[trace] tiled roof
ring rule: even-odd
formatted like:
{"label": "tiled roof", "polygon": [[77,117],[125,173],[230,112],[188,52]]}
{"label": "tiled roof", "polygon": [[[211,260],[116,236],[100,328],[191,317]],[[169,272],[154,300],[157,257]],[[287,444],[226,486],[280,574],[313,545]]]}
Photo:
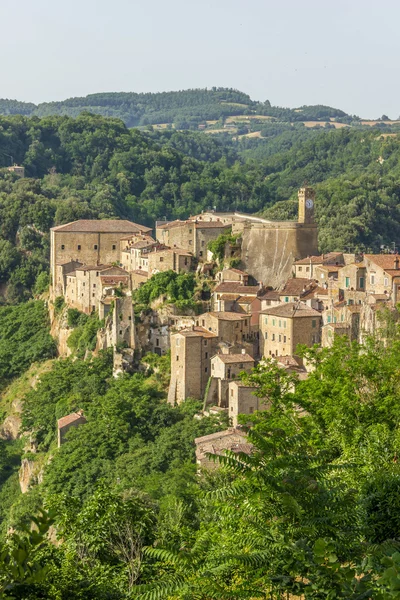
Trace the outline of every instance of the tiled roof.
{"label": "tiled roof", "polygon": [[233,321],[247,319],[249,318],[249,315],[234,312],[226,311],[212,311],[214,312],[205,313],[204,314],[199,316],[199,319],[205,315],[210,315],[220,320]]}
{"label": "tiled roof", "polygon": [[265,293],[258,297],[262,300],[279,300],[280,296],[279,292],[275,290],[267,290]]}
{"label": "tiled roof", "polygon": [[235,435],[246,437],[246,433],[242,430],[237,428],[229,428],[229,429],[222,431],[217,432],[200,437],[194,439],[196,445],[220,439],[221,438]]}
{"label": "tiled roof", "polygon": [[114,275],[106,276],[101,276],[100,279],[102,283],[106,284],[111,285],[123,282],[130,278],[128,274],[125,276],[112,276]]}
{"label": "tiled roof", "polygon": [[[364,254],[364,260],[367,259],[371,262],[385,270],[389,269],[390,270],[395,270],[394,265],[396,259],[399,260],[399,266],[400,264],[400,256],[392,254]],[[400,275],[400,268],[399,273]]]}
{"label": "tiled roof", "polygon": [[201,222],[195,222],[195,229],[214,228],[230,228],[232,225],[228,223],[224,223],[221,221],[205,221]]}
{"label": "tiled roof", "polygon": [[289,302],[291,303],[286,303],[273,307],[264,310],[261,314],[268,315],[278,316],[291,318],[310,317],[321,317],[321,314],[317,311],[309,307],[303,302]]}
{"label": "tiled roof", "polygon": [[234,301],[240,298],[241,297],[236,294],[223,294],[220,296],[220,300],[224,300],[225,301],[229,300]]}
{"label": "tiled roof", "polygon": [[218,358],[225,364],[232,364],[250,362],[254,362],[254,358],[252,358],[249,354],[245,353],[247,354],[218,354],[213,357],[214,358]]}
{"label": "tiled roof", "polygon": [[146,240],[142,240],[144,241],[140,241],[136,242],[129,247],[133,249],[138,249],[150,247],[156,244],[157,244],[157,242],[153,240],[154,241]]}
{"label": "tiled roof", "polygon": [[82,418],[85,418],[82,412],[75,412],[59,419],[58,420],[58,428],[60,429]]}
{"label": "tiled roof", "polygon": [[112,267],[112,265],[108,264],[106,265],[85,265],[81,267],[77,267],[75,271],[82,271],[86,272],[91,271],[99,271],[99,272]]}
{"label": "tiled roof", "polygon": [[139,270],[134,270],[130,272],[136,275],[140,275],[148,279],[149,275],[147,271]]}
{"label": "tiled roof", "polygon": [[186,337],[193,337],[197,336],[209,338],[213,338],[217,337],[216,335],[202,327],[194,326],[192,327],[183,329],[178,332],[177,332],[172,335],[183,335]]}
{"label": "tiled roof", "polygon": [[221,293],[237,293],[242,296],[247,295],[257,295],[260,290],[259,286],[245,286],[238,282],[223,282],[215,287],[214,291]]}
{"label": "tiled roof", "polygon": [[288,296],[293,295],[298,296],[302,294],[307,288],[309,289],[316,286],[316,281],[311,279],[295,278],[290,278],[285,284],[283,288],[279,293],[280,296]]}
{"label": "tiled roof", "polygon": [[86,233],[84,232],[103,233],[126,233],[131,232],[133,233],[143,231],[151,231],[151,228],[125,220],[116,220],[79,220],[52,228],[52,231],[61,232],[79,232]]}
{"label": "tiled roof", "polygon": [[331,253],[315,256],[311,256],[298,260],[293,263],[296,265],[300,265],[319,264],[327,264],[331,261],[344,255],[342,252],[331,252]]}
{"label": "tiled roof", "polygon": [[248,273],[242,270],[234,268],[227,268],[222,271],[222,274],[226,272],[233,272],[237,274],[244,275],[248,275]]}

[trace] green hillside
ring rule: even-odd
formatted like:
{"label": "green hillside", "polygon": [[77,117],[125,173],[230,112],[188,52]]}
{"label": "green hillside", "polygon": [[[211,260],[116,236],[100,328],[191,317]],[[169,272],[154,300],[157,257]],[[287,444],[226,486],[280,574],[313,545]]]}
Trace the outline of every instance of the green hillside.
{"label": "green hillside", "polygon": [[4,99],[0,99],[0,115],[11,115],[18,114],[43,117],[53,115],[65,115],[75,117],[84,111],[109,117],[116,117],[122,119],[128,127],[132,127],[163,123],[174,124],[178,129],[196,127],[199,123],[209,120],[218,120],[234,115],[258,114],[273,117],[283,121],[319,120],[348,117],[343,111],[325,106],[304,106],[297,109],[274,107],[267,101],[263,103],[254,101],[246,94],[234,89],[220,88],[197,89],[172,92],[152,93],[102,93],[73,98],[58,102],[48,102],[37,105]]}

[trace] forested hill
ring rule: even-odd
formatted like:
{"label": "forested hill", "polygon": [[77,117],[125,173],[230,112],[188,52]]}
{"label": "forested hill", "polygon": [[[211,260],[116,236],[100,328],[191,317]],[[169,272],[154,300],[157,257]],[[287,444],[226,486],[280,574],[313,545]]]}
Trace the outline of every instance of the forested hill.
{"label": "forested hill", "polygon": [[0,114],[5,115],[21,114],[28,116],[36,116],[65,115],[75,117],[85,111],[109,117],[117,117],[123,120],[128,127],[162,123],[173,124],[178,128],[187,128],[208,120],[217,120],[230,116],[255,114],[277,118],[281,121],[317,120],[335,118],[339,119],[348,117],[344,111],[324,106],[305,106],[295,109],[284,108],[271,106],[270,101],[260,102],[253,101],[247,94],[234,89],[215,87],[211,89],[195,89],[172,92],[152,93],[102,93],[68,99],[63,101],[43,103],[38,105],[0,98]]}
{"label": "forested hill", "polygon": [[[378,129],[313,130],[304,134],[295,129],[261,141],[264,153],[254,160],[246,141],[224,143],[198,132],[154,131],[143,132],[128,128],[120,121],[86,113],[75,119],[63,115],[40,119],[20,116],[0,117],[0,283],[2,295],[7,284],[7,301],[13,302],[29,297],[40,275],[49,269],[49,227],[82,218],[126,218],[152,226],[160,218],[185,218],[213,206],[220,210],[238,210],[250,213],[262,213],[278,219],[297,218],[297,189],[307,180],[317,191],[316,217],[319,224],[320,251],[341,250],[347,247],[379,249],[380,244],[400,243],[400,140],[396,133],[384,134]],[[25,168],[25,179],[19,179],[7,170],[11,157]]]}

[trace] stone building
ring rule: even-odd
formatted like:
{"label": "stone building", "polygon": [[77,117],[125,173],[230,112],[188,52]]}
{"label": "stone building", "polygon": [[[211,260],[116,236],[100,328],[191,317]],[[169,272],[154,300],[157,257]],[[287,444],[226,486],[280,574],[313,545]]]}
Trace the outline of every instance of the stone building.
{"label": "stone building", "polygon": [[156,273],[171,270],[175,271],[176,273],[183,272],[189,272],[193,267],[193,255],[185,250],[177,248],[168,248],[161,246],[152,249],[152,251],[148,253],[148,271],[150,276]]}
{"label": "stone building", "polygon": [[227,268],[218,272],[216,276],[216,280],[221,283],[224,282],[239,283],[242,285],[247,286],[249,282],[249,274],[239,269],[233,268]]}
{"label": "stone building", "polygon": [[208,455],[221,455],[228,451],[236,453],[243,452],[250,455],[253,446],[247,442],[247,438],[245,432],[238,428],[229,428],[229,429],[204,436],[195,439],[196,451],[196,462],[199,467],[209,469],[213,469],[218,467],[218,462],[211,459]]}
{"label": "stone building", "polygon": [[57,423],[58,427],[58,448],[65,442],[65,436],[72,427],[76,427],[82,424],[87,422],[82,410],[80,410],[59,419]]}
{"label": "stone building", "polygon": [[[294,263],[294,274],[296,278],[317,279],[315,272],[315,267],[326,266],[338,266],[336,265],[344,266],[346,264],[346,259],[344,254],[340,252],[333,252],[316,256],[308,256],[302,259],[296,260]],[[352,262],[350,254],[348,256],[348,262]]]}
{"label": "stone building", "polygon": [[25,176],[25,168],[22,166],[18,165],[15,165],[8,167],[8,171],[12,172],[20,178],[24,178]]}
{"label": "stone building", "polygon": [[248,354],[244,352],[238,354],[224,354],[226,353],[217,354],[211,358],[211,374],[213,381],[211,382],[208,396],[206,400],[206,404],[214,404],[224,408],[228,408],[229,394],[229,382],[237,378],[241,372],[250,373],[255,363],[254,359]]}
{"label": "stone building", "polygon": [[225,302],[234,300],[239,297],[244,298],[255,298],[262,294],[262,288],[258,285],[251,286],[236,282],[225,282],[219,283],[214,289],[212,296],[212,305],[215,311],[219,311],[226,310],[225,306]]}
{"label": "stone building", "polygon": [[120,239],[138,233],[151,233],[151,228],[124,220],[79,220],[74,222],[55,227],[50,230],[51,240],[50,265],[53,297],[61,295],[57,280],[57,265],[64,264],[70,261],[76,261],[82,264],[91,265],[111,264],[120,262]]}
{"label": "stone building", "polygon": [[159,245],[151,236],[142,235],[141,239],[137,239],[132,243],[130,243],[130,239],[125,247],[121,248],[120,261],[121,266],[129,272],[138,270],[142,270],[148,272],[148,256],[153,248]]}
{"label": "stone building", "polygon": [[396,304],[398,299],[400,287],[400,258],[398,255],[388,254],[375,255],[365,254],[363,260],[366,270],[366,274],[365,289],[368,294],[385,294],[392,297],[393,304]]}
{"label": "stone building", "polygon": [[322,318],[319,312],[309,307],[304,302],[297,302],[295,303],[287,303],[264,310],[260,314],[260,353],[267,358],[273,356],[291,356],[295,354],[297,345],[302,344],[309,346],[320,343],[321,339],[321,322]]}
{"label": "stone building", "polygon": [[122,287],[128,290],[130,289],[130,278],[128,273],[122,268],[109,265],[89,265],[77,267],[75,271],[70,272],[66,275],[65,300],[68,306],[79,310],[87,314],[91,313],[98,310],[100,301],[107,295],[112,295],[114,289]]}
{"label": "stone building", "polygon": [[249,385],[239,380],[229,381],[228,394],[229,398],[228,407],[228,415],[232,422],[233,427],[237,427],[239,414],[250,415],[257,411],[268,410],[270,404],[264,399],[258,398],[255,394],[257,387]]}
{"label": "stone building", "polygon": [[204,313],[196,318],[196,325],[205,329],[216,335],[221,340],[233,344],[237,344],[251,339],[250,317],[248,315],[232,312],[224,312],[214,312]]}
{"label": "stone building", "polygon": [[205,328],[192,326],[191,328],[171,334],[171,377],[168,395],[168,401],[172,404],[179,404],[190,397],[198,399],[202,399],[211,373],[211,358],[215,353],[217,341],[217,335]]}
{"label": "stone building", "polygon": [[230,231],[230,225],[221,221],[206,221],[202,222],[193,218],[186,221],[158,222],[156,228],[156,237],[159,242],[169,247],[177,247],[193,254],[199,260],[204,262],[207,258],[207,249],[208,243],[214,240],[221,234]]}

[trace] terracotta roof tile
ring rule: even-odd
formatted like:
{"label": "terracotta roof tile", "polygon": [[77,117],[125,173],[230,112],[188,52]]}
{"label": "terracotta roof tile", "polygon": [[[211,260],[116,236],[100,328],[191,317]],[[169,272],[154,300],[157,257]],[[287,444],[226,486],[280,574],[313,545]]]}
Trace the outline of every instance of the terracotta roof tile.
{"label": "terracotta roof tile", "polygon": [[199,320],[202,316],[204,318],[205,315],[210,315],[220,320],[233,321],[248,319],[249,315],[241,313],[239,313],[228,311],[214,311],[207,313],[203,313],[203,314],[199,316]]}
{"label": "terracotta roof tile", "polygon": [[75,412],[68,415],[59,419],[58,420],[58,428],[60,429],[82,418],[86,420],[83,414],[83,412],[79,411],[80,412]]}
{"label": "terracotta roof tile", "polygon": [[321,315],[318,311],[308,307],[305,303],[301,302],[292,302],[290,303],[286,303],[273,307],[264,310],[261,314],[266,315],[278,316],[291,318],[312,317],[321,317]]}
{"label": "terracotta roof tile", "polygon": [[218,358],[225,364],[234,364],[239,363],[253,362],[254,364],[254,359],[250,355],[246,353],[247,354],[218,354],[211,358]]}
{"label": "terracotta roof tile", "polygon": [[215,287],[214,292],[225,293],[223,292],[230,293],[237,293],[242,296],[249,295],[257,295],[260,291],[259,286],[245,286],[238,282],[223,282]]}
{"label": "terracotta roof tile", "polygon": [[123,233],[123,234],[131,232],[133,233],[142,231],[144,232],[151,231],[151,228],[125,220],[116,220],[79,220],[52,228],[52,231],[61,232],[79,232],[86,233],[84,232],[103,233]]}
{"label": "terracotta roof tile", "polygon": [[285,284],[283,288],[279,293],[280,296],[288,296],[292,295],[299,296],[307,289],[311,289],[312,287],[316,287],[316,281],[312,279],[294,278],[290,278]]}

